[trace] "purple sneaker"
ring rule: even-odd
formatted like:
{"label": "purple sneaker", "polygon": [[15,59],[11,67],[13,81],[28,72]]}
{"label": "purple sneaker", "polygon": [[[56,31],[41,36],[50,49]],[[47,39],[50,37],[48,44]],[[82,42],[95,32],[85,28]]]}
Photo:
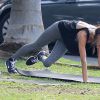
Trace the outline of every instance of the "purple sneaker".
{"label": "purple sneaker", "polygon": [[9,59],[5,62],[5,64],[7,67],[8,72],[11,73],[17,73],[15,66],[15,61],[11,58]]}
{"label": "purple sneaker", "polygon": [[40,51],[37,55],[37,57],[32,56],[27,59],[26,64],[27,65],[29,66],[34,64],[38,62],[38,61],[42,61],[42,59],[45,55],[46,58],[46,52],[44,51]]}
{"label": "purple sneaker", "polygon": [[28,58],[26,62],[26,66],[27,64],[29,66],[34,64],[38,62],[38,58],[33,56],[32,56]]}

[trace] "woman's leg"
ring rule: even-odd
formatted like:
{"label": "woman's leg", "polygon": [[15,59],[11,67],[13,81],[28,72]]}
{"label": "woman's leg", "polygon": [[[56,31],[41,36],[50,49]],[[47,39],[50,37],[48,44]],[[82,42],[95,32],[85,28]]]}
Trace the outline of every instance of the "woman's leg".
{"label": "woman's leg", "polygon": [[42,63],[43,61],[44,66],[48,67],[52,65],[54,63],[65,54],[67,50],[62,40],[57,40],[57,41],[51,53],[47,59],[41,59]]}
{"label": "woman's leg", "polygon": [[27,44],[22,47],[13,55],[12,56],[11,58],[16,59],[17,59],[21,56],[25,55],[33,51],[37,50],[46,45],[52,42],[52,41],[61,40],[61,37],[59,32],[58,25],[59,22],[56,22],[53,24],[45,30],[42,34],[37,40],[35,43]]}

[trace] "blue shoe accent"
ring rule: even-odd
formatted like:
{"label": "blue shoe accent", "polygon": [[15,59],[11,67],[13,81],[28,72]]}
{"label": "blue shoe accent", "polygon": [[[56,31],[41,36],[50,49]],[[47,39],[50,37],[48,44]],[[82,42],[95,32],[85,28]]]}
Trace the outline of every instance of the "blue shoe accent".
{"label": "blue shoe accent", "polygon": [[38,62],[38,58],[33,56],[32,56],[28,58],[26,62],[26,66],[27,64],[29,66],[34,64]]}
{"label": "blue shoe accent", "polygon": [[40,62],[43,56],[46,56],[46,52],[45,51],[41,51],[36,55],[38,56],[33,56],[29,57],[26,61],[26,65],[28,65],[29,66],[34,64],[38,62],[39,60]]}
{"label": "blue shoe accent", "polygon": [[13,59],[8,59],[5,63],[7,67],[8,72],[11,73],[17,73],[15,66],[15,61],[11,60]]}

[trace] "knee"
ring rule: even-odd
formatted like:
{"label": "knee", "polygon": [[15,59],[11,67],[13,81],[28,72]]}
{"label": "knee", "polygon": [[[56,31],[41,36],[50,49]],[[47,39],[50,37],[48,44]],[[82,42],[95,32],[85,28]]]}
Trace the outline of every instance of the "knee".
{"label": "knee", "polygon": [[55,24],[57,24],[61,21],[56,21]]}
{"label": "knee", "polygon": [[46,67],[49,67],[53,64],[47,61],[46,61],[42,63],[44,64],[43,65]]}

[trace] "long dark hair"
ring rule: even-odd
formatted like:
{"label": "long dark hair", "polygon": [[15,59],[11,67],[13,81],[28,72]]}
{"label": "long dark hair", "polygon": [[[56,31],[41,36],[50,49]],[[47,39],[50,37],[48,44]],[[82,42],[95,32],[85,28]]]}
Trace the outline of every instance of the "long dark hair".
{"label": "long dark hair", "polygon": [[97,29],[95,31],[94,42],[92,44],[92,48],[93,48],[92,52],[94,55],[95,51],[97,42],[97,36],[100,35],[100,26],[97,26]]}
{"label": "long dark hair", "polygon": [[95,36],[100,35],[100,26],[96,28],[98,29],[95,30]]}

